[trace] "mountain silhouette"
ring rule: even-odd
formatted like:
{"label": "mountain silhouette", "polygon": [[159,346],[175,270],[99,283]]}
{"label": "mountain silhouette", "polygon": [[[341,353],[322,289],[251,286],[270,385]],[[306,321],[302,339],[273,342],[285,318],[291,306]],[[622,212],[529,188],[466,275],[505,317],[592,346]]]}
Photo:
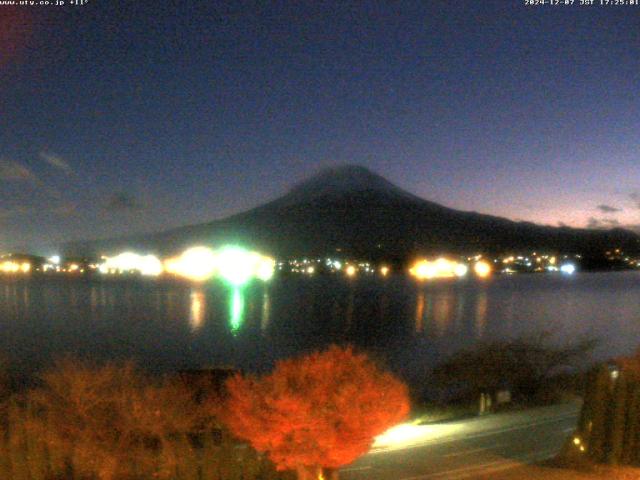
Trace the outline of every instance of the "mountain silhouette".
{"label": "mountain silhouette", "polygon": [[640,251],[640,236],[624,229],[597,230],[542,226],[527,222],[517,222],[494,216],[455,210],[421,198],[403,190],[382,177],[361,166],[348,165],[325,170],[295,186],[282,197],[248,211],[212,222],[176,228],[159,233],[111,239],[68,243],[63,250],[76,255],[92,255],[117,252],[126,249],[139,249],[164,255],[173,254],[196,244],[215,245],[235,243],[283,257],[332,255],[355,256],[376,260],[382,258],[401,261],[417,254],[459,253],[464,254],[535,250],[598,255],[613,247],[635,252]]}

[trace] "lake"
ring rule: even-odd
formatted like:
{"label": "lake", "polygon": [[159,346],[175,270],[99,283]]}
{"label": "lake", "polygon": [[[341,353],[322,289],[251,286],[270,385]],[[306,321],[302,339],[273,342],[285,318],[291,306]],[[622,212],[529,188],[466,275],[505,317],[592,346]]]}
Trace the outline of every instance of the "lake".
{"label": "lake", "polygon": [[543,274],[498,276],[482,281],[470,279],[422,283],[400,275],[387,278],[292,277],[276,279],[268,284],[257,283],[236,291],[216,282],[198,286],[161,281],[46,278],[0,279],[0,347],[17,371],[30,373],[49,363],[51,358],[67,353],[93,359],[132,358],[150,370],[164,372],[184,368],[212,366],[236,366],[248,370],[268,369],[276,359],[323,347],[331,343],[352,343],[385,360],[390,367],[411,382],[420,382],[434,365],[456,351],[476,342],[552,330],[558,343],[593,335],[601,340],[593,355],[597,360],[634,351],[640,344],[640,272],[582,273],[570,276]]}

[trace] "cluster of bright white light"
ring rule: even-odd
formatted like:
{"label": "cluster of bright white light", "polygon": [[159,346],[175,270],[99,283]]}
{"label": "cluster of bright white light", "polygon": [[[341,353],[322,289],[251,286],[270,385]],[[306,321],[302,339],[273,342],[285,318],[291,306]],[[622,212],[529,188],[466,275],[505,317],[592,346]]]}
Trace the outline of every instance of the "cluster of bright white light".
{"label": "cluster of bright white light", "polygon": [[194,247],[186,250],[180,255],[169,259],[164,262],[165,270],[169,273],[196,281],[203,281],[212,277],[216,269],[216,257],[213,251],[205,247]]}
{"label": "cluster of bright white light", "polygon": [[106,274],[137,273],[150,276],[157,276],[165,272],[194,281],[204,281],[218,276],[233,285],[237,286],[245,284],[252,278],[257,278],[264,281],[271,279],[275,269],[275,260],[266,256],[234,246],[226,246],[216,251],[202,246],[197,246],[188,249],[179,255],[162,261],[158,257],[151,255],[142,255],[131,252],[125,252],[113,257],[103,257],[103,261],[99,266],[99,271]]}
{"label": "cluster of bright white light", "polygon": [[268,280],[273,276],[275,268],[275,260],[271,258],[252,251],[248,251],[238,247],[228,246],[216,251],[205,247],[194,247],[187,250],[180,255],[165,261],[165,268],[167,272],[195,281],[204,281],[213,277],[218,276],[229,283],[236,286],[243,285],[253,278],[257,278],[264,281]]}
{"label": "cluster of bright white light", "polygon": [[560,270],[563,274],[567,274],[570,275],[575,273],[576,269],[575,265],[570,263],[565,263],[567,264],[563,264],[560,268]]}
{"label": "cluster of bright white light", "polygon": [[113,257],[106,257],[103,262],[99,267],[100,272],[105,273],[126,273],[135,272],[147,276],[159,276],[163,271],[162,263],[155,255],[142,255],[131,252],[125,252]]}
{"label": "cluster of bright white light", "polygon": [[269,257],[263,256],[256,252],[252,252],[236,247],[225,247],[217,253],[217,261],[218,273],[223,279],[232,284],[238,286],[247,283],[253,276],[267,282],[273,275],[275,267],[275,260]]}
{"label": "cluster of bright white light", "polygon": [[167,259],[162,262],[158,257],[151,255],[142,255],[131,252],[125,252],[113,257],[103,257],[103,261],[99,266],[99,271],[106,274],[137,273],[150,276],[157,276],[165,272],[194,281],[205,281],[217,275],[226,281],[234,285],[242,285],[254,277],[266,281],[273,276],[275,268],[275,260],[265,256],[236,247],[225,247],[217,251],[201,246],[196,246],[188,249],[178,256]]}

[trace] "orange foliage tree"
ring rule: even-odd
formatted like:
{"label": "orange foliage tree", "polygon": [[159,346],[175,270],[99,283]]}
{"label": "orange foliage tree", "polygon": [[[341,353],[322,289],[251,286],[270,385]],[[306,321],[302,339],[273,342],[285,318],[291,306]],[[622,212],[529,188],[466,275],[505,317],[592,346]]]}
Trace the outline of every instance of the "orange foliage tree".
{"label": "orange foliage tree", "polygon": [[30,421],[32,430],[38,433],[56,455],[65,457],[75,476],[82,478],[96,478],[100,480],[113,480],[127,478],[172,478],[181,453],[174,450],[174,440],[209,426],[210,417],[194,399],[191,390],[184,384],[167,380],[156,382],[150,380],[130,362],[95,365],[67,358],[56,362],[53,367],[42,375],[40,387],[27,393],[28,400],[37,414]]}
{"label": "orange foliage tree", "polygon": [[236,375],[227,381],[228,396],[219,417],[237,437],[247,440],[258,452],[266,452],[279,470],[296,470],[299,479],[337,478],[337,468],[350,463],[368,451],[372,444],[374,437],[405,418],[409,410],[409,398],[406,386],[391,374],[380,369],[364,354],[354,352],[351,347],[331,346],[328,350],[278,362],[272,373],[261,377]]}
{"label": "orange foliage tree", "polygon": [[630,375],[636,380],[640,380],[640,349],[638,349],[633,355],[629,356],[618,357],[615,362],[621,369]]}

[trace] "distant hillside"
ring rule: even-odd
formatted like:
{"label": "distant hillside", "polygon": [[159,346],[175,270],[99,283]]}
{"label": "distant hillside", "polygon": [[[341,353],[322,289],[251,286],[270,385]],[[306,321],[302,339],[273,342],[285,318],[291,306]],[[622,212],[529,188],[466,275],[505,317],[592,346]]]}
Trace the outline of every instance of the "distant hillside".
{"label": "distant hillside", "polygon": [[324,171],[295,187],[287,194],[273,201],[248,211],[218,221],[173,229],[155,234],[103,240],[68,243],[64,249],[68,254],[85,255],[111,253],[130,248],[170,255],[194,244],[218,245],[224,242],[233,242],[281,256],[334,254],[337,250],[345,255],[365,256],[373,259],[385,257],[401,260],[417,253],[444,253],[499,252],[536,249],[597,255],[614,246],[633,252],[640,252],[640,235],[619,228],[608,231],[541,226],[477,213],[454,210],[412,195],[361,166],[345,166]]}

